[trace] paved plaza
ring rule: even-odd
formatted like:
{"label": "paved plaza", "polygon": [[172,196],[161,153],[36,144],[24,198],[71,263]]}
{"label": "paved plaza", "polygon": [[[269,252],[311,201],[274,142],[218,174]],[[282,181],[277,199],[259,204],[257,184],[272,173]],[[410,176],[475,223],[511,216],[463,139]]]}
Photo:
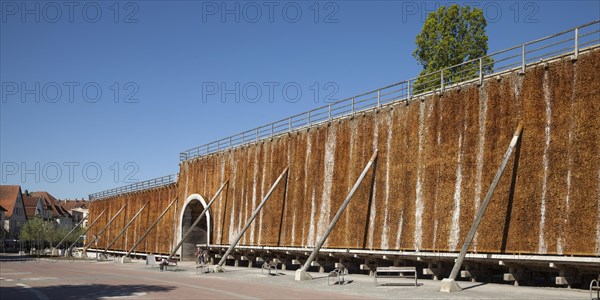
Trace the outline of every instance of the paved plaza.
{"label": "paved plaza", "polygon": [[[420,287],[410,286],[413,280],[409,278],[387,278],[379,280],[380,286],[375,287],[372,276],[351,274],[345,277],[347,283],[343,285],[329,285],[325,274],[313,273],[315,280],[299,282],[294,281],[294,271],[280,271],[278,276],[265,275],[257,268],[236,267],[228,266],[226,273],[196,274],[194,262],[181,262],[177,271],[160,272],[157,267],[147,269],[142,261],[125,264],[119,264],[111,261],[99,262],[92,261],[40,260],[31,259],[23,261],[7,260],[0,262],[0,299],[117,299],[121,298],[134,299],[384,299],[590,299],[587,291],[562,288],[519,287],[509,285],[460,282],[461,286],[466,289],[459,293],[449,294],[439,293],[440,281],[419,279]],[[385,285],[393,283],[398,285]]]}

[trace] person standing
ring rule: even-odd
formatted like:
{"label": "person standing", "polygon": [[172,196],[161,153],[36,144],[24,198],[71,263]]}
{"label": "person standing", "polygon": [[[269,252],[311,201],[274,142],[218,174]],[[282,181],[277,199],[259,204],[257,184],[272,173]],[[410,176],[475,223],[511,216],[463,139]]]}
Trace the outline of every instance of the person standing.
{"label": "person standing", "polygon": [[204,264],[205,262],[205,256],[206,252],[199,246],[197,246],[195,254],[197,257],[197,263],[200,264]]}

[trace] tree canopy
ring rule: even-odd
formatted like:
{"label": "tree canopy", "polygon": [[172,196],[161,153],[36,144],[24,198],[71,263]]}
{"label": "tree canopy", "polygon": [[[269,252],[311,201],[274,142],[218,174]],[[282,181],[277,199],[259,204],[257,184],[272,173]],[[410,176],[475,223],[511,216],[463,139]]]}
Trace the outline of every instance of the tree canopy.
{"label": "tree canopy", "polygon": [[[448,7],[443,6],[428,15],[421,31],[416,37],[417,48],[412,54],[423,67],[414,88],[416,93],[432,90],[439,87],[441,82],[441,74],[439,70],[464,63],[460,66],[443,72],[444,84],[450,84],[474,78],[479,75],[479,61],[465,62],[485,56],[488,50],[486,29],[487,23],[481,9],[477,8],[463,7],[455,4]],[[483,60],[483,73],[491,73],[493,66],[493,60],[486,56]]]}
{"label": "tree canopy", "polygon": [[[36,217],[27,221],[21,229],[21,239],[29,241],[33,241],[48,242],[52,244],[60,241],[67,236],[70,231],[70,229],[59,227],[55,221],[45,220],[40,217]],[[78,228],[65,239],[65,242],[71,243],[79,239],[84,230],[83,228]]]}

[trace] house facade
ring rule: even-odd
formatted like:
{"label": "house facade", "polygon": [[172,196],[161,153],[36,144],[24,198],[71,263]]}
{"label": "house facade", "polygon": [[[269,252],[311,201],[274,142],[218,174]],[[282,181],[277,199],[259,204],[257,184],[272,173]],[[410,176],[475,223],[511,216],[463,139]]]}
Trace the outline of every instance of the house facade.
{"label": "house facade", "polygon": [[[59,200],[59,205],[63,210],[70,214],[72,221],[74,225],[79,224],[80,221],[87,217],[88,213],[88,201],[76,199],[74,200]],[[80,226],[84,228],[88,228],[87,227],[88,220],[86,218]]]}
{"label": "house facade", "polygon": [[20,185],[0,185],[0,205],[6,210],[2,224],[3,229],[5,230],[9,238],[14,238],[18,237],[21,228],[26,221],[26,212]]}
{"label": "house facade", "polygon": [[73,222],[71,216],[68,211],[62,208],[58,200],[47,192],[43,191],[39,191],[30,193],[30,196],[35,197],[41,199],[45,208],[45,218],[53,220],[57,222],[61,228],[65,228],[69,229],[73,227]]}
{"label": "house facade", "polygon": [[26,219],[29,220],[36,217],[40,217],[48,220],[49,213],[46,209],[46,207],[42,198],[24,195],[22,195],[25,208],[26,215]]}

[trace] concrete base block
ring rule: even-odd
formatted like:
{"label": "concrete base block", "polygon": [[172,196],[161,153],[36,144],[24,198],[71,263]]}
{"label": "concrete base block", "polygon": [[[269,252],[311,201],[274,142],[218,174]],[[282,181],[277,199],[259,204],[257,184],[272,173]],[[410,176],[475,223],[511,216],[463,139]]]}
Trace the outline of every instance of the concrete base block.
{"label": "concrete base block", "polygon": [[506,281],[516,281],[515,275],[511,273],[504,273],[503,276],[503,280]]}
{"label": "concrete base block", "polygon": [[122,263],[131,263],[131,258],[129,257],[124,256],[120,258],[119,262]]}
{"label": "concrete base block", "polygon": [[298,281],[312,280],[313,279],[311,275],[310,275],[305,271],[301,269],[299,269],[295,271],[295,280]]}
{"label": "concrete base block", "polygon": [[54,256],[58,256],[60,255],[59,250],[60,249],[52,248],[51,251],[51,255]]}
{"label": "concrete base block", "polygon": [[462,291],[462,288],[458,285],[454,279],[453,279],[446,278],[442,280],[441,285],[440,292],[452,293],[453,292],[458,292]]}
{"label": "concrete base block", "polygon": [[213,272],[218,273],[222,273],[226,272],[226,269],[221,266],[217,265],[215,266],[214,267]]}

